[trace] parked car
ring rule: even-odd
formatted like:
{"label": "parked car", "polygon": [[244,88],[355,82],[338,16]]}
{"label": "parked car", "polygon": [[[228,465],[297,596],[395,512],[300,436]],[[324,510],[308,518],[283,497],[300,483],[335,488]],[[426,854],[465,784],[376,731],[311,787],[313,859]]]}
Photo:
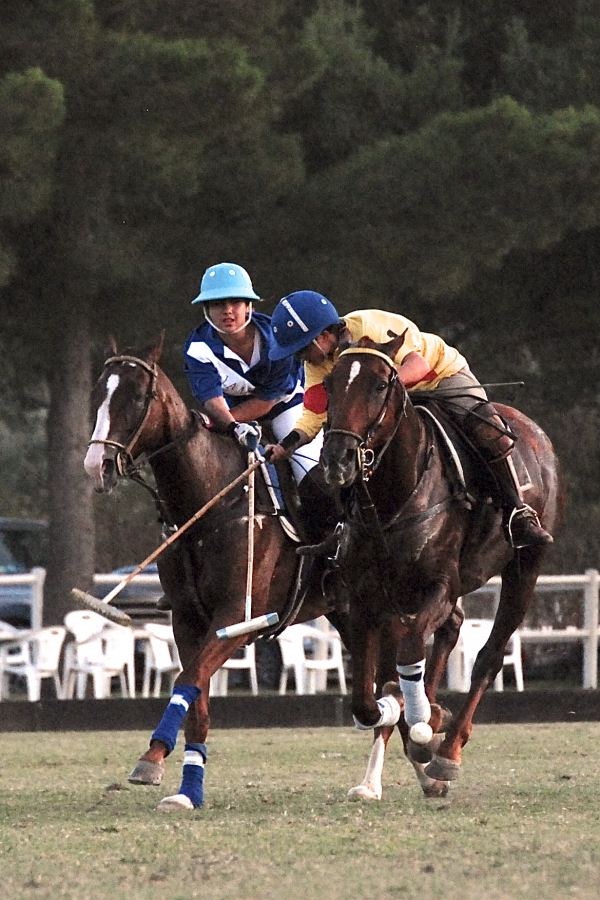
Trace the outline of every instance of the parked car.
{"label": "parked car", "polygon": [[[24,574],[37,566],[45,568],[47,559],[47,521],[0,517],[0,575],[15,575]],[[22,584],[0,584],[0,619],[16,627],[27,628],[31,626],[32,589],[30,585]]]}

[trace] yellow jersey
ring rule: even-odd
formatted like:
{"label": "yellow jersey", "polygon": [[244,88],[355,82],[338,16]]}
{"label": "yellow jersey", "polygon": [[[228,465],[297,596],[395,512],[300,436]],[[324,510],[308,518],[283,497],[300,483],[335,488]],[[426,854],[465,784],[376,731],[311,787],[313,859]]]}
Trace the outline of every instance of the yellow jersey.
{"label": "yellow jersey", "polygon": [[[375,309],[353,311],[342,318],[355,343],[366,335],[379,344],[390,341],[388,329],[399,335],[406,331],[404,342],[393,361],[399,366],[407,355],[415,351],[421,354],[429,364],[430,372],[426,379],[411,387],[411,390],[434,389],[444,379],[456,374],[467,366],[467,361],[456,349],[446,344],[441,337],[420,331],[412,321],[402,315]],[[327,400],[323,380],[332,370],[339,356],[339,350],[335,350],[332,360],[328,358],[316,366],[305,361],[305,388],[303,410],[293,429],[303,431],[311,439],[315,437],[326,420]]]}

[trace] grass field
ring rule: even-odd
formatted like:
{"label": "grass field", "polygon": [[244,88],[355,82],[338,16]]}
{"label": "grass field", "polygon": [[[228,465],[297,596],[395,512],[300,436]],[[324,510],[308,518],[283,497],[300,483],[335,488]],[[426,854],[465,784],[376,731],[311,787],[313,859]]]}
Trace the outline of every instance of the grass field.
{"label": "grass field", "polygon": [[348,729],[213,731],[210,737],[205,809],[190,813],[161,813],[154,808],[159,799],[178,790],[183,748],[178,746],[170,760],[165,784],[160,788],[128,786],[126,775],[147,743],[148,735],[132,732],[48,734],[2,734],[3,762],[0,772],[0,879],[5,897],[32,898],[68,897],[77,900],[186,900],[197,897],[207,900],[292,900],[441,899],[450,900],[545,900],[551,898],[598,898],[600,891],[600,723],[477,726],[465,752],[463,773],[445,800],[425,800],[394,735],[384,773],[384,799],[375,805],[346,800],[346,790],[362,779],[371,736]]}

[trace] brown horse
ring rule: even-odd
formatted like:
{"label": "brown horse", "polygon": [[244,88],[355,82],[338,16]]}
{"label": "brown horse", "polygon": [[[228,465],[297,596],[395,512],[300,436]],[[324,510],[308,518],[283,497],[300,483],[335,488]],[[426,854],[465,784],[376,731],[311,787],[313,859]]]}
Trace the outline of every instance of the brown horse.
{"label": "brown horse", "polygon": [[[454,477],[444,440],[428,415],[418,412],[401,382],[392,361],[403,341],[402,336],[380,345],[365,337],[343,352],[325,383],[328,396],[328,423],[321,460],[327,481],[347,493],[347,515],[339,553],[342,577],[349,587],[352,670],[352,710],[358,727],[377,729],[365,782],[350,792],[366,798],[380,797],[384,749],[397,721],[407,752],[426,796],[444,796],[449,781],[458,777],[463,749],[471,734],[473,716],[484,692],[501,669],[505,646],[529,608],[546,548],[530,547],[514,551],[504,534],[501,511],[491,502],[470,502],[453,490]],[[476,589],[498,572],[503,576],[501,597],[492,632],[473,669],[470,692],[455,720],[435,702],[437,692],[449,655],[456,644],[463,616],[457,605],[459,597]],[[561,519],[564,497],[558,463],[549,440],[537,425],[513,408],[496,406],[518,439],[515,461],[522,474],[528,504],[536,510],[547,529],[554,530]],[[427,642],[433,635],[433,647],[423,675]],[[376,702],[374,681],[388,696]],[[401,678],[399,692],[394,658]]]}
{"label": "brown horse", "polygon": [[[242,482],[157,559],[161,585],[171,605],[174,634],[183,668],[175,683],[173,697],[148,749],[129,776],[132,783],[161,784],[165,758],[173,748],[184,714],[186,750],[181,793],[162,801],[163,808],[193,808],[203,804],[202,784],[209,719],[209,679],[248,638],[247,634],[226,640],[217,639],[217,630],[245,621],[248,544],[248,495]],[[162,349],[162,336],[140,352],[128,351],[119,355],[113,341],[102,374],[95,387],[96,426],[84,464],[98,491],[110,491],[122,476],[131,474],[134,460],[145,453],[154,474],[157,492],[169,522],[180,527],[247,468],[247,460],[236,440],[204,425],[187,407],[158,364]],[[275,611],[286,625],[327,615],[345,639],[345,620],[322,594],[319,574],[316,568],[300,612],[289,607],[297,575],[296,545],[284,532],[267,495],[262,479],[257,478],[254,538],[254,567],[251,593],[253,618]]]}

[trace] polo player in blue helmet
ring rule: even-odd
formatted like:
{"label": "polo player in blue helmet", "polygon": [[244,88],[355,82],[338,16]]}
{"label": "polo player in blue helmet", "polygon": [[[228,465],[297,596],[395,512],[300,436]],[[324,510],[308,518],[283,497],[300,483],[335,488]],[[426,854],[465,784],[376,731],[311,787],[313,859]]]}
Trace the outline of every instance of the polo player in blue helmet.
{"label": "polo player in blue helmet", "polygon": [[[253,310],[253,302],[259,300],[247,271],[240,265],[225,262],[209,267],[202,277],[199,293],[191,303],[202,305],[205,321],[193,330],[186,343],[184,353],[185,370],[194,396],[202,409],[218,427],[233,435],[246,450],[256,450],[261,434],[260,422],[268,422],[276,439],[281,439],[293,429],[302,409],[303,387],[303,365],[291,356],[274,359],[270,354],[276,347],[269,316]],[[307,442],[301,453],[292,456],[291,463],[295,478],[299,483],[307,471],[318,463],[322,439],[320,434],[315,441]]]}

